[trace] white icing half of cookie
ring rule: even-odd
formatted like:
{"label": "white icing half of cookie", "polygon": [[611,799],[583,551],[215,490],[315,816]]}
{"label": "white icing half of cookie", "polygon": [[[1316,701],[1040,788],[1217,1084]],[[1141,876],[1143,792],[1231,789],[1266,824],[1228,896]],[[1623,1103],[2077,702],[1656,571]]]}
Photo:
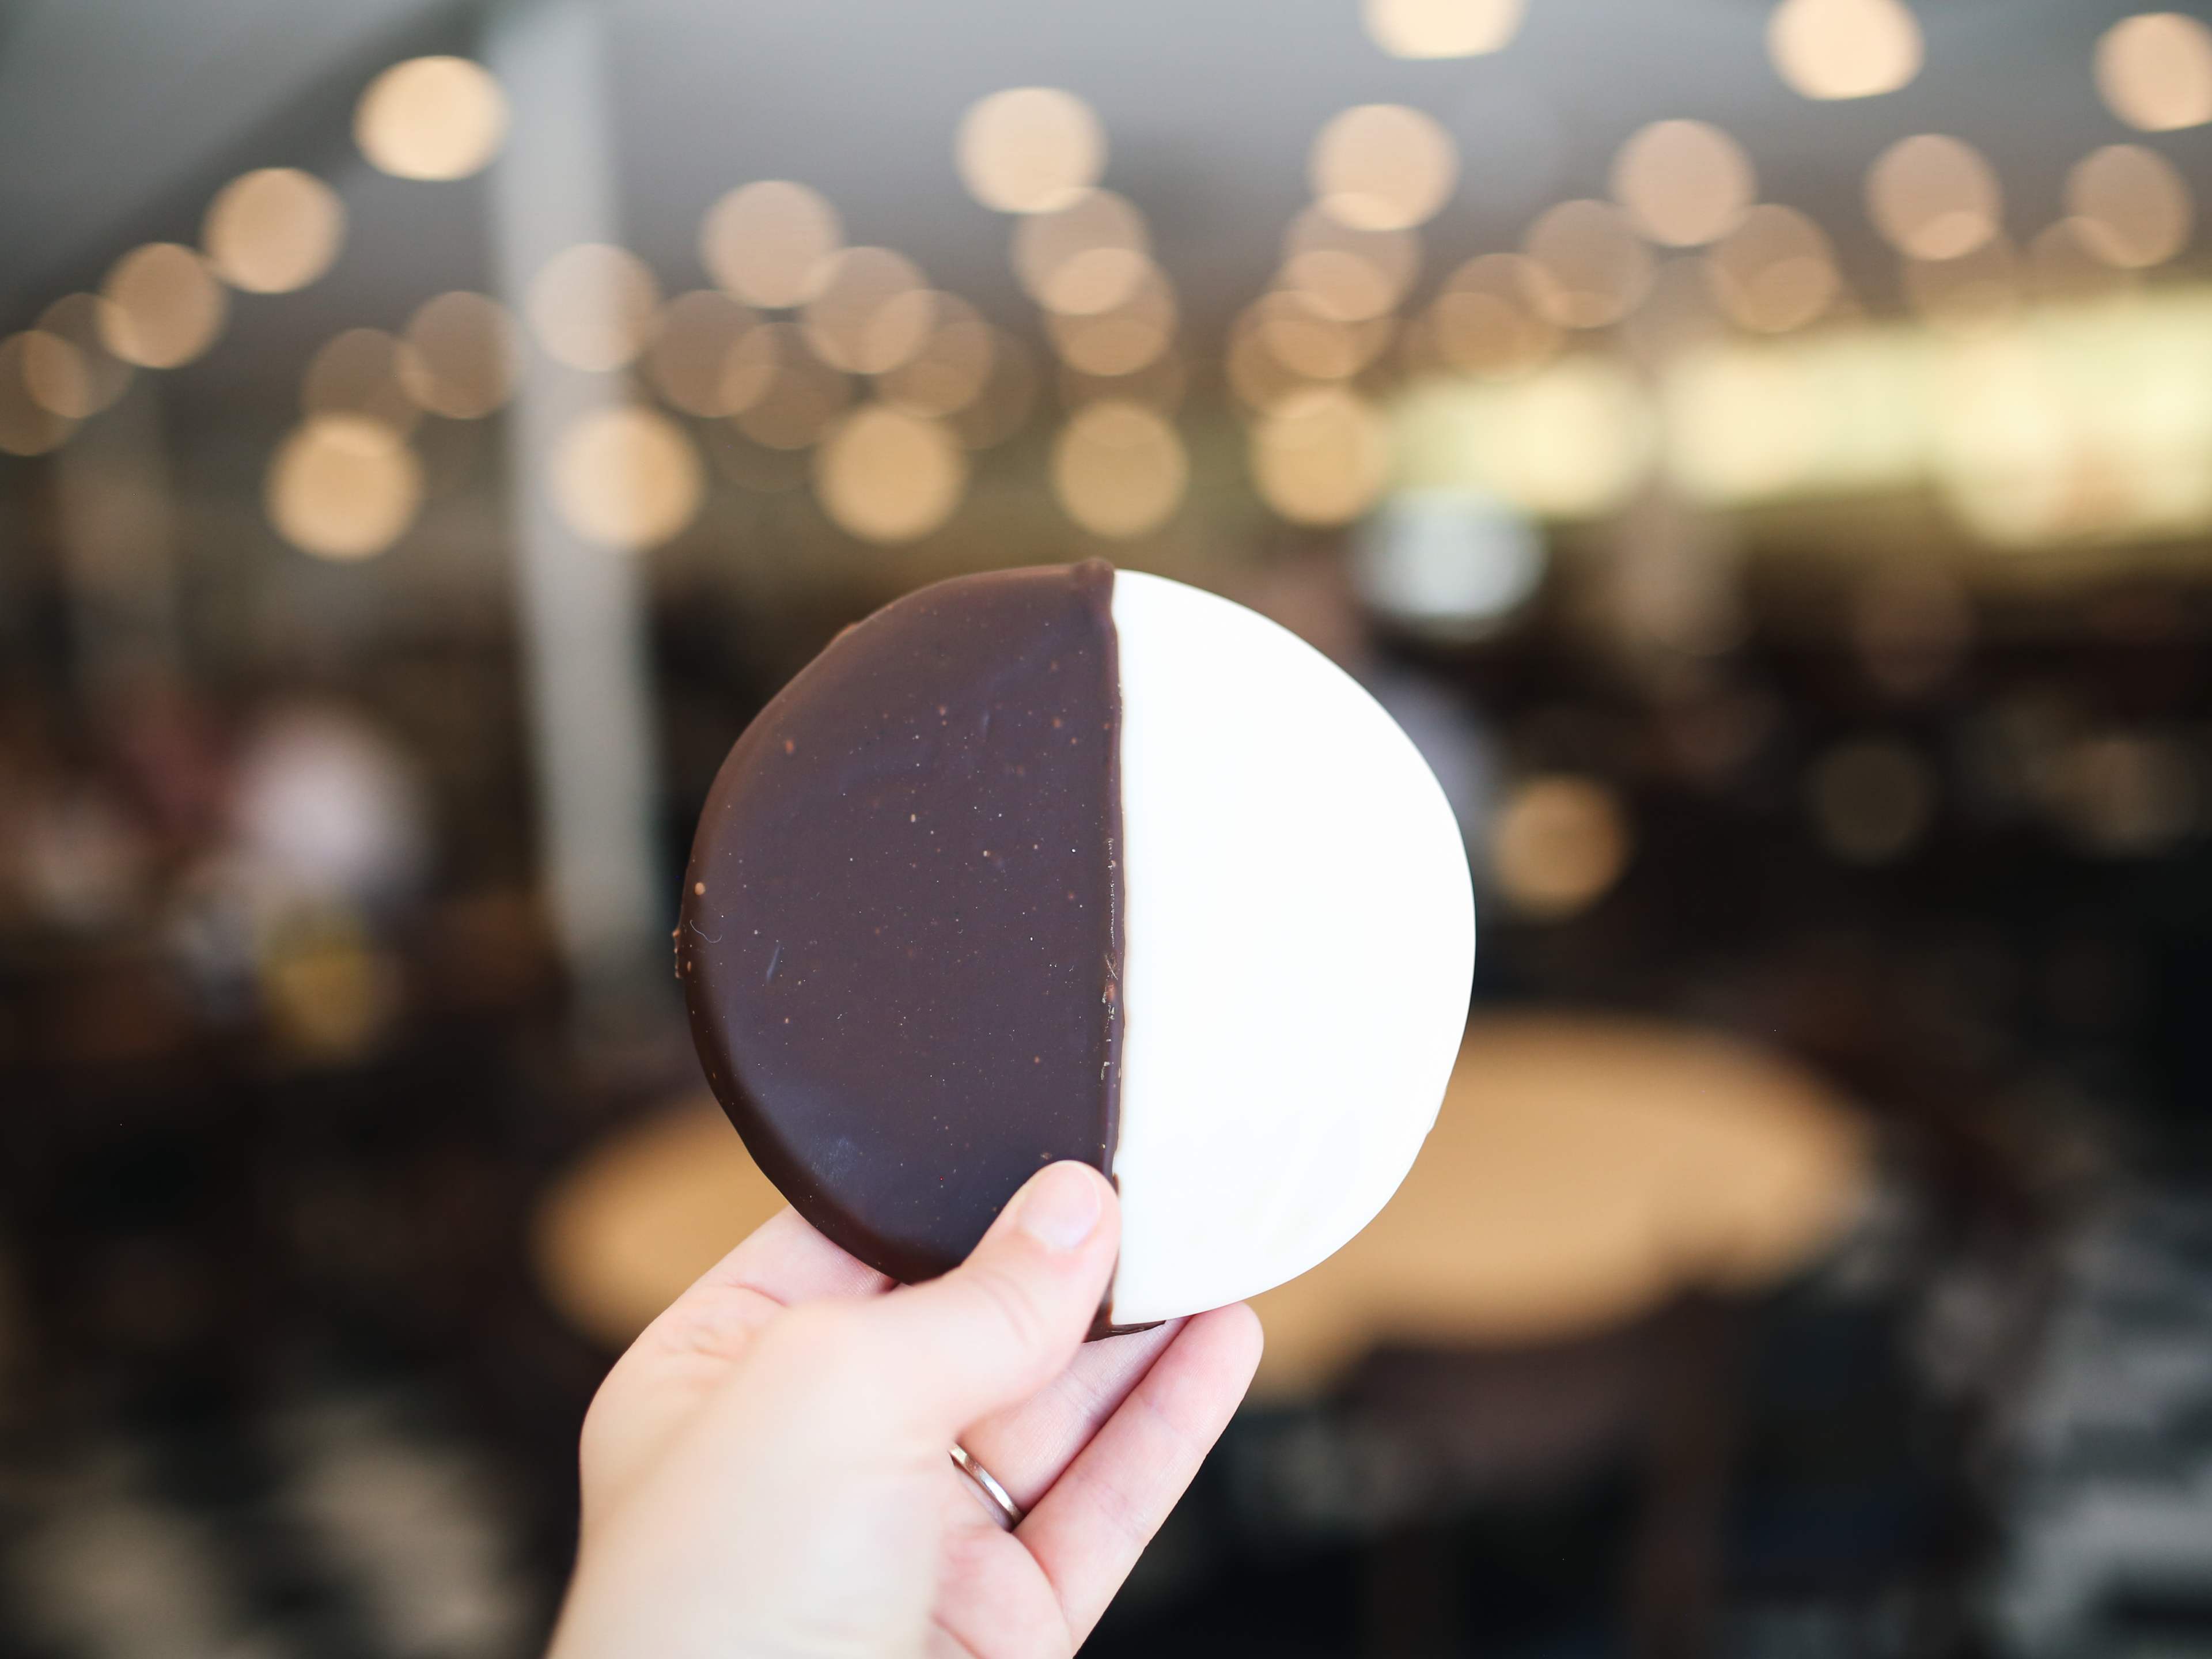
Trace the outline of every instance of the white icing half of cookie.
{"label": "white icing half of cookie", "polygon": [[1441,789],[1411,741],[1354,679],[1285,629],[1231,601],[1165,579],[1123,571],[1112,591],[1121,692],[1122,885],[1125,928],[1119,1139],[1112,1165],[1124,1212],[1121,1251],[1109,1311],[1115,1323],[1143,1323],[1221,1306],[1286,1281],[1335,1252],[1382,1208],[1410,1168],[1435,1117],[1464,1029],[1474,951],[1474,908],[1462,836]]}

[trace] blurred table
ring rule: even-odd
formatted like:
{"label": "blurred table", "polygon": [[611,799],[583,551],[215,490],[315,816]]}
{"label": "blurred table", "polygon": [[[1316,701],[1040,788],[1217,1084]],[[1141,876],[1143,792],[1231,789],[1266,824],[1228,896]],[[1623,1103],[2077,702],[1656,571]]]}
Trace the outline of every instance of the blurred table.
{"label": "blurred table", "polygon": [[[1812,1256],[1845,1222],[1864,1184],[1867,1136],[1856,1115],[1812,1079],[1776,1056],[1717,1036],[1621,1018],[1547,1015],[1484,1018],[1471,1026],[1435,1127],[1407,1182],[1375,1222],[1328,1262],[1255,1300],[1268,1334],[1259,1389],[1279,1396],[1316,1390],[1376,1344],[1510,1346],[1555,1342],[1630,1320],[1684,1291],[1749,1289],[1784,1276]],[[781,1204],[714,1102],[703,1094],[611,1136],[575,1164],[540,1204],[534,1247],[542,1283],[562,1315],[595,1340],[617,1347]]]}
{"label": "blurred table", "polygon": [[1684,1291],[1747,1290],[1779,1279],[1812,1258],[1846,1223],[1865,1188],[1869,1136],[1859,1115],[1815,1079],[1782,1058],[1722,1036],[1651,1021],[1547,1013],[1482,1018],[1470,1026],[1435,1126],[1408,1179],[1373,1224],[1337,1254],[1303,1277],[1255,1299],[1268,1337],[1257,1389],[1278,1396],[1316,1390],[1376,1345],[1509,1347],[1557,1343],[1631,1320]]}
{"label": "blurred table", "polygon": [[754,1164],[716,1102],[703,1092],[616,1133],[587,1152],[550,1190],[538,1206],[532,1250],[541,1285],[552,1304],[575,1328],[611,1348],[622,1348],[705,1270],[784,1206],[781,1196]]}

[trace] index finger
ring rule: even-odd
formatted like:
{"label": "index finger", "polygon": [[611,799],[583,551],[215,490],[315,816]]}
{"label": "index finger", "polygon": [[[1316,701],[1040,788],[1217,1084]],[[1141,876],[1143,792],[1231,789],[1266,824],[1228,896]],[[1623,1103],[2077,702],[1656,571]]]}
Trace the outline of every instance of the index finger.
{"label": "index finger", "polygon": [[894,1281],[843,1251],[787,1206],[709,1268],[649,1325],[635,1346],[651,1350],[724,1353],[777,1311],[811,1301],[877,1296],[890,1288]]}
{"label": "index finger", "polygon": [[750,1290],[783,1307],[829,1297],[875,1295],[890,1289],[895,1281],[862,1263],[828,1239],[787,1205],[695,1281],[692,1291],[711,1286],[732,1286]]}
{"label": "index finger", "polygon": [[787,1207],[763,1225],[706,1272],[650,1323],[604,1378],[584,1425],[584,1454],[597,1479],[618,1484],[648,1462],[770,1319],[787,1307],[826,1298],[873,1297],[891,1282],[832,1243]]}

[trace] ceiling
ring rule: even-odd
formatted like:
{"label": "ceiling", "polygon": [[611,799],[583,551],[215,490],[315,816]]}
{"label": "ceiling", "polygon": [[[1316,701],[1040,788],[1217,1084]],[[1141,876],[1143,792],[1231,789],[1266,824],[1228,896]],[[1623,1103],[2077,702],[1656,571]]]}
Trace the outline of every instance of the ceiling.
{"label": "ceiling", "polygon": [[[1630,131],[1656,118],[1691,115],[1721,124],[1747,146],[1765,197],[1809,210],[1836,236],[1863,289],[1880,304],[1889,276],[1858,202],[1864,167],[1887,143],[1913,131],[1951,131],[1997,162],[2016,236],[2054,218],[2065,169],[2088,149],[2131,135],[2100,103],[2090,76],[2091,46],[2126,0],[1914,0],[1929,38],[1926,69],[1902,92],[1853,103],[1812,104],[1780,83],[1762,47],[1766,0],[1536,0],[1511,46],[1491,58],[1422,63],[1387,58],[1364,34],[1354,0],[1148,0],[1038,5],[1005,0],[817,0],[816,4],[605,0],[603,13],[626,237],[675,289],[704,281],[693,246],[701,213],[728,187],[751,178],[793,176],[828,193],[854,239],[900,247],[944,285],[1010,319],[1026,312],[1006,264],[1007,222],[969,199],[953,171],[951,135],[974,99],[1009,84],[1056,83],[1082,94],[1103,117],[1113,148],[1106,179],[1149,215],[1159,257],[1203,327],[1257,292],[1272,270],[1283,227],[1304,200],[1304,156],[1316,130],[1348,104],[1395,100],[1429,110],[1457,137],[1463,168],[1456,197],[1428,232],[1432,274],[1466,254],[1506,246],[1551,201],[1602,191],[1607,159]],[[252,299],[193,383],[242,389],[294,374],[319,340],[354,324],[394,325],[430,293],[489,282],[483,184],[402,182],[372,172],[351,148],[348,118],[360,85],[385,64],[423,50],[470,50],[485,9],[396,0],[16,0],[0,34],[0,323],[15,328],[141,239],[193,236],[204,203],[223,179],[249,167],[288,163],[322,172],[346,197],[353,229],[338,268],[304,294]],[[2212,180],[2212,129],[2150,140],[2198,181]]]}

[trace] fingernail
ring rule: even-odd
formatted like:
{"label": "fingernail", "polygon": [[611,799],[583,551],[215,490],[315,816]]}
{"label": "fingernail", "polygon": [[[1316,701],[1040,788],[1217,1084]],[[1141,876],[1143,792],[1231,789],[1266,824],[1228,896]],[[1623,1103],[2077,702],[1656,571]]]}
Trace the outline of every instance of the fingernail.
{"label": "fingernail", "polygon": [[1069,1252],[1081,1245],[1096,1230],[1103,1211],[1098,1181],[1083,1165],[1062,1162],[1048,1167],[1032,1178],[1019,1195],[1016,1219],[1018,1229],[1054,1253]]}

